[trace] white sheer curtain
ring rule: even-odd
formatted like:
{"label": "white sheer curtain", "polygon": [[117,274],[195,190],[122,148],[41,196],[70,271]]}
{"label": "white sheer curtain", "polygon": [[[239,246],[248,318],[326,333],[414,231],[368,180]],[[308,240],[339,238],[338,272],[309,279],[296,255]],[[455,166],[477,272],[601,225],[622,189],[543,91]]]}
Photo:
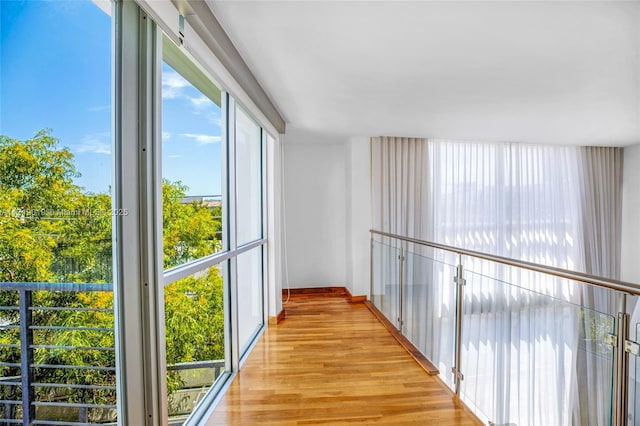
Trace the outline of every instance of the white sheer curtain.
{"label": "white sheer curtain", "polygon": [[[595,275],[616,279],[620,279],[621,240],[622,149],[594,147],[581,147],[580,152],[579,170],[580,182],[582,231],[577,240],[581,243],[584,256],[584,272]],[[633,313],[632,298],[628,299],[627,307],[620,306],[621,296],[605,289],[583,286],[581,290],[582,305],[590,308],[583,317],[585,329],[590,329],[590,322],[602,326],[602,316],[597,312],[603,312],[615,316],[618,311],[625,310]],[[586,350],[577,352],[577,370],[588,372],[578,377],[577,389],[588,389],[601,395],[606,395],[610,386],[610,378],[603,362],[602,352],[587,345]],[[588,413],[589,418],[594,418],[607,407],[602,400],[594,400],[585,392],[577,392],[576,397],[579,402],[573,406]]]}
{"label": "white sheer curtain", "polygon": [[430,233],[431,223],[425,213],[431,209],[427,203],[429,199],[429,179],[427,175],[429,160],[428,146],[426,139],[384,137],[386,138],[373,138],[372,163],[372,185],[374,189],[373,222],[377,229],[402,235],[425,236]]}
{"label": "white sheer curtain", "polygon": [[[372,138],[372,176],[374,228],[489,253],[616,278],[619,271],[621,158],[619,149],[529,145],[510,143],[475,143],[455,141],[393,138]],[[512,422],[523,425],[606,423],[609,413],[607,395],[611,377],[611,353],[594,342],[613,326],[612,318],[603,314],[617,312],[615,296],[573,283],[464,258],[467,280],[464,303],[462,371],[465,377],[462,396],[488,419],[498,424]],[[403,313],[406,334],[440,367],[442,377],[447,381],[451,356],[451,285],[449,274],[438,275],[450,261],[441,255],[420,251],[414,258],[409,247]],[[603,313],[578,308],[580,302]],[[413,152],[420,152],[419,158],[410,158]]]}
{"label": "white sheer curtain", "polygon": [[493,144],[465,143],[439,140],[429,143],[433,154],[431,193],[435,207],[432,212],[434,221],[445,226],[437,226],[430,238],[451,245],[571,269],[582,268],[582,257],[575,239],[579,226],[579,183],[577,175],[577,148],[512,144]]}
{"label": "white sheer curtain", "polygon": [[[582,270],[587,273],[614,279],[620,279],[621,238],[622,150],[613,148],[593,147],[581,147],[580,152],[580,162],[579,175],[582,177],[580,181],[581,215],[582,228],[578,240],[582,245],[581,249],[584,254],[584,264]],[[614,315],[619,309],[607,292],[596,289],[591,289],[583,294],[587,305]]]}

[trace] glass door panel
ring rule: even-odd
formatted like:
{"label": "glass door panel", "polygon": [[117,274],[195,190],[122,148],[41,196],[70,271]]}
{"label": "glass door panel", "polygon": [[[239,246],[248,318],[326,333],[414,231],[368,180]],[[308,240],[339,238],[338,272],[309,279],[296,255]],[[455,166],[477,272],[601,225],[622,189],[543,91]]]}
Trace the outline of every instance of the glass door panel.
{"label": "glass door panel", "polygon": [[225,230],[227,209],[226,202],[226,143],[222,141],[223,113],[221,91],[190,58],[169,39],[163,35],[162,95],[162,189],[163,263],[167,278],[180,271],[189,276],[173,281],[167,280],[164,290],[164,298],[168,404],[169,416],[172,424],[180,424],[196,408],[213,384],[230,369],[227,317],[228,262],[212,265],[210,260],[199,270],[193,271],[193,264],[201,265],[207,258],[229,248]]}
{"label": "glass door panel", "polygon": [[249,115],[242,108],[236,107],[236,184],[237,196],[236,200],[237,206],[237,246],[262,238],[262,152],[261,129]]}
{"label": "glass door panel", "polygon": [[165,286],[164,290],[168,401],[169,414],[173,425],[182,416],[186,416],[192,411],[208,390],[227,369],[226,355],[227,351],[225,336],[225,302],[226,262],[221,265],[213,266]]}
{"label": "glass door panel", "polygon": [[237,256],[237,262],[238,306],[238,318],[239,328],[238,335],[240,347],[240,355],[244,355],[246,351],[251,344],[256,334],[264,323],[263,298],[263,248],[260,246]]}

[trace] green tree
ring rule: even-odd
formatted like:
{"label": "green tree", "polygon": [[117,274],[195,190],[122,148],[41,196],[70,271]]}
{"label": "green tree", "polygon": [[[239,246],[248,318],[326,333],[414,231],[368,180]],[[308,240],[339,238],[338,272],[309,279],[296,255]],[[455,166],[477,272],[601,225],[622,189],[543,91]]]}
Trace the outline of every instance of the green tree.
{"label": "green tree", "polygon": [[[112,281],[111,243],[112,225],[110,194],[89,194],[73,183],[78,175],[70,150],[59,147],[59,142],[47,131],[41,131],[33,138],[23,141],[0,135],[0,282],[83,282],[104,283]],[[201,273],[181,280],[166,287],[165,292],[167,351],[167,364],[224,358],[223,280],[215,267]],[[35,325],[82,327],[68,330],[45,329],[34,332],[34,344],[41,345],[104,348],[114,347],[114,333],[84,329],[113,327],[113,298],[111,292],[59,292],[37,291],[33,293],[34,306],[45,308],[34,310]],[[166,269],[215,252],[220,249],[220,207],[183,202],[188,188],[179,182],[163,181],[164,262]],[[40,348],[35,351],[35,362],[41,364],[115,366],[114,351],[91,349],[75,350]],[[115,385],[113,371],[54,369],[35,369],[36,381],[43,383],[65,383],[81,385]],[[114,402],[115,392],[108,390],[63,389],[42,387],[37,389],[39,399],[58,399],[63,397],[72,402],[99,403]],[[19,350],[5,346],[0,348],[0,362],[19,362]],[[14,344],[19,342],[19,335],[15,329],[0,330],[0,344]],[[17,291],[0,291],[0,306],[17,306]],[[0,311],[0,322],[18,324],[18,311]],[[171,392],[183,385],[179,374],[170,373],[168,379]],[[1,376],[20,375],[19,368],[0,367]],[[101,420],[101,413],[85,413],[89,419]],[[75,308],[71,310],[46,309],[50,307]]]}
{"label": "green tree", "polygon": [[[224,359],[224,323],[223,280],[216,267],[212,267],[207,270],[172,283],[164,288],[165,298],[165,319],[166,353],[167,364],[172,365],[181,363]],[[163,213],[164,267],[170,268],[213,253],[221,249],[221,211],[219,206],[211,207],[199,202],[183,203],[188,188],[180,182],[172,182],[163,180]],[[173,393],[186,385],[179,371],[169,370],[167,378],[169,394]],[[189,407],[188,401],[173,397],[170,402],[170,411],[182,412],[184,407]]]}
{"label": "green tree", "polygon": [[[166,350],[167,364],[171,365],[184,362],[192,362],[224,359],[224,311],[223,280],[216,267],[211,267],[205,272],[179,280],[165,287],[165,310]],[[168,387],[170,393],[185,385],[177,372],[169,372],[168,379]]]}
{"label": "green tree", "polygon": [[163,211],[164,268],[169,268],[186,263],[190,261],[219,251],[220,247],[219,233],[221,229],[221,222],[219,218],[219,212],[200,203],[194,202],[187,204],[183,203],[188,189],[182,182],[171,182],[165,179],[162,187]]}
{"label": "green tree", "polygon": [[77,193],[68,202],[68,209],[73,215],[68,222],[64,230],[64,234],[59,237],[54,253],[54,260],[52,266],[52,270],[60,281],[105,283],[112,281],[112,233],[111,198],[109,194],[93,194]]}
{"label": "green tree", "polygon": [[50,135],[48,131],[41,131],[33,138],[23,141],[0,136],[0,281],[47,281],[53,278],[51,268],[57,236],[64,234],[65,224],[61,221],[39,219],[48,213],[68,207],[68,200],[74,198],[81,191],[73,182],[73,178],[78,176],[72,160],[73,156],[68,149],[58,149],[58,141]]}
{"label": "green tree", "polygon": [[[22,141],[0,135],[0,282],[105,282],[111,278],[111,236],[110,197],[105,194],[86,194],[72,181],[78,176],[71,151],[59,147],[59,142],[47,131],[41,131],[32,138]],[[111,293],[83,293],[34,291],[33,296],[33,325],[65,325],[89,327],[113,327],[113,321]],[[34,344],[42,345],[97,347],[113,346],[113,333],[99,333],[88,330],[72,330],[34,329]],[[93,350],[67,350],[39,348],[34,353],[35,363],[53,364],[115,366],[114,352]],[[114,383],[113,372],[78,370],[35,369],[36,381],[75,384]],[[5,362],[19,362],[19,350],[4,346],[0,352],[0,359]],[[18,291],[0,291],[0,305],[17,306]],[[19,334],[14,328],[0,332],[0,343],[15,344],[19,342]],[[53,398],[61,392],[58,388],[41,387],[36,389],[39,398]],[[0,322],[18,324],[18,310],[2,311]],[[82,390],[65,391],[68,398],[90,400],[92,395],[82,395]],[[3,367],[2,375],[20,375],[19,368]],[[91,309],[82,311],[47,309],[52,307]]]}

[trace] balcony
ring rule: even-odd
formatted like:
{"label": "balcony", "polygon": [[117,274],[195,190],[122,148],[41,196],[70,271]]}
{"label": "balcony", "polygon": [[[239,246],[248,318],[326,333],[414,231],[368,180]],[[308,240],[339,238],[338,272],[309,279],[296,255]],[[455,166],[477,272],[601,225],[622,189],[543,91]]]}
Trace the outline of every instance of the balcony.
{"label": "balcony", "polygon": [[4,377],[0,384],[1,400],[0,419],[5,424],[30,424],[109,423],[116,419],[116,375],[111,284],[101,284],[2,283],[3,304],[0,308],[1,315],[0,336],[2,354],[0,365]]}
{"label": "balcony", "polygon": [[[0,424],[58,425],[117,424],[116,395],[116,364],[115,359],[113,297],[111,284],[73,283],[0,283],[3,305],[0,309]],[[225,360],[210,360],[171,364],[167,366],[167,373],[179,387],[168,394],[171,423],[182,424],[190,412],[225,369]]]}

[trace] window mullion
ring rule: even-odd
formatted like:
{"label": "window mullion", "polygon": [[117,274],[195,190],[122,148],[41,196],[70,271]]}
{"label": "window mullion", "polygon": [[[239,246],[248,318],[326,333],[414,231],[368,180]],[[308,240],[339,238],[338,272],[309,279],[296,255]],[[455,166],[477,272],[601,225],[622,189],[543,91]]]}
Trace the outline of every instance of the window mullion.
{"label": "window mullion", "polygon": [[[236,169],[236,105],[235,101],[231,96],[227,96],[227,114],[226,118],[228,149],[227,163],[228,195],[229,202],[228,206],[229,216],[229,247],[231,251],[235,251],[237,247],[237,197],[236,184],[237,180]],[[238,332],[239,328],[238,303],[237,268],[237,258],[234,257],[230,259],[229,268],[230,311],[231,327],[232,332],[231,337],[232,341],[231,356],[232,372],[238,372],[240,364],[240,345]]]}
{"label": "window mullion", "polygon": [[164,380],[160,373],[159,359],[163,353],[163,346],[159,339],[158,327],[162,311],[158,307],[157,239],[156,215],[157,193],[153,185],[156,169],[153,144],[157,114],[157,71],[158,38],[155,24],[139,8],[134,2],[116,2],[114,80],[114,164],[113,201],[115,211],[126,210],[128,215],[114,215],[114,251],[116,255],[114,283],[116,342],[116,362],[118,370],[118,417],[121,424],[152,425],[166,425],[166,392],[162,392]]}

